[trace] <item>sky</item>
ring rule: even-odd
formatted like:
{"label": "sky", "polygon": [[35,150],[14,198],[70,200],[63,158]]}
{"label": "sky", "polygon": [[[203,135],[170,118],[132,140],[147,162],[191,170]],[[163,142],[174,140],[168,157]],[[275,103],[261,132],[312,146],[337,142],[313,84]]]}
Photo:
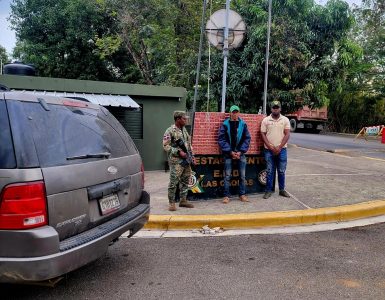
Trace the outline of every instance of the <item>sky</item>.
{"label": "sky", "polygon": [[6,20],[10,13],[10,6],[11,0],[0,0],[0,45],[6,48],[7,52],[7,53],[11,53],[13,48],[15,45],[16,41],[15,34],[13,31],[8,28],[9,24],[7,20]]}
{"label": "sky", "polygon": [[[8,23],[7,19],[10,13],[10,4],[13,0],[0,0],[0,45],[6,48],[8,54],[9,54],[13,51],[12,50],[15,45],[16,41],[15,33],[9,27],[10,24]],[[344,0],[350,4],[355,4],[359,5],[361,4],[361,0]],[[315,0],[320,4],[324,4],[328,1],[326,0]]]}

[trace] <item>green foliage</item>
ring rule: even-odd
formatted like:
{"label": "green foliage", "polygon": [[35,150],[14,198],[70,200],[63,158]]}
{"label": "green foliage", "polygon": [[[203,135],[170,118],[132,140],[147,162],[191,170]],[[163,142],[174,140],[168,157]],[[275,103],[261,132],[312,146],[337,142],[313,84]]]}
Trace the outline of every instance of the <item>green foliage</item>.
{"label": "green foliage", "polygon": [[[40,75],[56,77],[170,85],[186,87],[188,92],[188,105],[191,105],[194,90],[202,8],[203,1],[188,0],[13,0],[11,22],[16,31],[18,42],[13,55],[20,60],[36,65]],[[329,104],[329,114],[332,127],[338,130],[350,131],[369,122],[380,122],[384,117],[385,23],[383,0],[364,0],[364,5],[352,12],[346,2],[341,0],[329,0],[325,6],[317,5],[314,0],[273,0],[268,89],[268,100],[279,98],[287,111],[304,104],[316,107]],[[227,105],[238,104],[244,112],[257,112],[262,105],[268,9],[268,0],[233,0],[230,7],[241,15],[248,27],[243,43],[238,49],[230,50],[227,77]],[[221,100],[223,61],[222,52],[208,46],[206,41],[203,51],[197,110],[218,110]],[[224,1],[214,0],[208,2],[206,17],[224,6]]]}
{"label": "green foliage", "polygon": [[[346,37],[353,23],[353,18],[348,6],[344,1],[334,0],[328,2],[326,6],[317,5],[313,0],[273,0],[269,67],[268,100],[279,98],[283,103],[285,109],[290,110],[300,105],[305,104],[317,107],[327,104],[330,100],[328,95],[339,86],[337,82],[343,80],[343,75],[340,71],[352,62],[349,51],[340,52],[347,47]],[[257,0],[238,0],[233,2],[233,7],[243,18],[247,25],[246,39],[241,47],[230,51],[228,66],[227,89],[227,104],[237,103],[241,105],[243,111],[256,112],[262,105],[267,24],[267,1]],[[222,70],[222,56],[217,51],[211,58],[212,99],[220,99]],[[207,65],[207,51],[203,58]],[[199,106],[205,106],[203,97]]]}
{"label": "green foliage", "polygon": [[199,27],[201,8],[201,2],[192,0],[152,0],[144,1],[124,0],[120,1],[114,0],[107,0],[108,5],[116,11],[117,15],[117,23],[119,27],[119,36],[121,41],[122,49],[130,56],[141,76],[138,82],[144,82],[150,84],[157,84],[180,85],[189,88],[191,85],[191,69],[194,68],[196,62],[193,58],[197,52],[200,28]]}
{"label": "green foliage", "polygon": [[381,93],[384,97],[385,91],[385,4],[383,0],[364,0],[364,6],[356,11],[360,26],[357,30],[357,39],[363,47],[366,61],[370,62],[373,66],[371,70],[372,91],[376,93]]}
{"label": "green foliage", "polygon": [[346,40],[341,47],[340,54],[338,60],[343,80],[338,82],[338,88],[334,94],[331,94],[331,99],[329,107],[329,114],[331,130],[347,132],[358,132],[363,126],[371,126],[385,124],[385,65],[384,61],[385,35],[385,7],[382,1],[365,0],[363,6],[355,9],[354,13],[357,21],[352,31],[350,40]]}
{"label": "green foliage", "polygon": [[194,0],[150,0],[146,1],[122,0],[56,0],[13,0],[11,21],[16,32],[18,41],[14,54],[18,59],[36,65],[40,75],[70,78],[125,81],[138,83],[175,85],[192,88],[200,30],[199,26],[203,2]]}
{"label": "green foliage", "polygon": [[67,78],[109,80],[115,80],[114,71],[109,68],[109,62],[102,59],[94,40],[113,30],[114,32],[114,24],[112,16],[102,1],[82,0],[14,0],[11,6],[12,13],[10,19],[18,40],[14,53],[15,58],[36,65],[39,75]]}
{"label": "green foliage", "polygon": [[105,59],[110,56],[117,52],[120,48],[122,43],[122,41],[118,35],[113,36],[113,35],[109,36],[108,36],[100,38],[96,36],[95,37],[96,50],[95,51],[100,54],[99,55],[101,59]]}
{"label": "green foliage", "polygon": [[0,45],[0,58],[3,64],[10,62],[5,48],[4,47]]}

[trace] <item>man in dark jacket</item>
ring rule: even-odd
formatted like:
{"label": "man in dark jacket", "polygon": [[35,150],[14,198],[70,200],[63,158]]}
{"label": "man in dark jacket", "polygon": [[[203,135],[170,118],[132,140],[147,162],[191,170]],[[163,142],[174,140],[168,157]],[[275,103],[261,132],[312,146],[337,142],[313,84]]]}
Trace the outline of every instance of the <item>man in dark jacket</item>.
{"label": "man in dark jacket", "polygon": [[225,163],[224,196],[223,203],[227,204],[230,200],[230,182],[232,171],[232,167],[233,161],[238,161],[238,166],[240,179],[239,182],[239,197],[242,202],[248,202],[246,195],[246,182],[245,178],[246,168],[246,159],[245,154],[249,148],[251,138],[245,122],[239,116],[240,108],[234,104],[230,109],[230,118],[227,118],[223,123],[219,131],[218,142],[223,154]]}

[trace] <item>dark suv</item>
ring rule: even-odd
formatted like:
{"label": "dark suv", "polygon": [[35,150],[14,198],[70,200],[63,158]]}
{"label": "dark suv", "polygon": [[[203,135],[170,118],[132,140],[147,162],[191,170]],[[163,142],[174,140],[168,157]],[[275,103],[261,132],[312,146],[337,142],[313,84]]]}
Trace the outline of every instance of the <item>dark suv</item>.
{"label": "dark suv", "polygon": [[150,208],[150,196],[143,190],[144,182],[144,173],[142,161],[137,149],[128,134],[118,121],[103,107],[83,101],[15,92],[0,92],[0,282],[39,281],[54,278],[78,268],[98,258],[104,254],[111,243],[118,239],[121,234],[128,231],[130,237],[145,225],[148,219]]}

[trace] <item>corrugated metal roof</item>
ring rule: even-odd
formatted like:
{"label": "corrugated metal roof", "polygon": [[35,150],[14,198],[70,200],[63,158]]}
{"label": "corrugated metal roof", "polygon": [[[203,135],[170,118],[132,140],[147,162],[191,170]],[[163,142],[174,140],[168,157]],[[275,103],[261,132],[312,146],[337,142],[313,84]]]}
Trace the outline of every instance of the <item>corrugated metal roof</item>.
{"label": "corrugated metal roof", "polygon": [[61,92],[39,91],[36,90],[32,91],[24,91],[22,92],[34,93],[32,94],[55,96],[73,98],[77,99],[81,98],[85,99],[92,103],[97,104],[104,106],[124,107],[135,108],[140,108],[139,104],[134,101],[130,96],[126,95],[121,95],[91,94],[85,93],[65,92]]}

